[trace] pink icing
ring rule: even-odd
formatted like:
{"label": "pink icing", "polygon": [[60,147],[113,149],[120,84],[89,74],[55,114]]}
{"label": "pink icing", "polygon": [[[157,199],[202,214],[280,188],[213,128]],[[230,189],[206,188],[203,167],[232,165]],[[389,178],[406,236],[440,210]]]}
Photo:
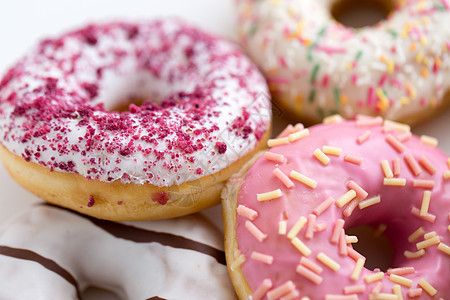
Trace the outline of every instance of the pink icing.
{"label": "pink icing", "polygon": [[[15,154],[53,170],[78,173],[88,178],[109,182],[119,180],[124,183],[148,183],[160,186],[178,184],[217,172],[254,149],[270,124],[270,104],[264,79],[254,65],[231,43],[201,31],[179,20],[170,19],[136,23],[111,23],[89,26],[53,39],[44,40],[7,72],[0,82],[0,136],[2,144]],[[109,111],[136,98],[148,99],[141,105],[130,104],[127,112]]]}
{"label": "pink icing", "polygon": [[[267,279],[272,280],[274,289],[291,280],[300,292],[301,297],[306,296],[312,299],[325,299],[325,295],[344,295],[344,287],[364,285],[366,289],[358,288],[359,295],[366,299],[374,287],[384,293],[391,293],[394,284],[386,273],[379,282],[366,283],[364,277],[376,272],[364,268],[356,281],[350,278],[355,265],[355,260],[340,253],[342,243],[330,243],[337,219],[345,220],[344,229],[365,224],[376,227],[380,224],[388,225],[385,234],[393,246],[394,255],[391,267],[414,267],[414,273],[401,275],[412,280],[411,288],[417,288],[419,280],[423,278],[437,290],[436,298],[449,296],[450,257],[434,245],[427,248],[423,257],[410,260],[403,255],[404,250],[417,251],[416,243],[424,240],[423,235],[412,243],[408,242],[408,236],[421,226],[428,232],[435,231],[443,244],[450,245],[449,222],[448,216],[450,209],[450,180],[444,180],[443,173],[448,170],[446,155],[438,149],[424,144],[414,135],[402,143],[406,150],[399,154],[386,140],[386,131],[395,136],[399,131],[383,130],[383,126],[357,126],[355,122],[350,121],[328,125],[322,124],[310,128],[310,135],[296,142],[272,148],[271,152],[283,155],[287,159],[282,164],[260,157],[248,172],[238,195],[238,204],[256,211],[259,216],[252,221],[267,237],[261,242],[257,241],[244,226],[247,218],[238,214],[236,224],[238,248],[247,259],[241,268],[249,287],[254,291]],[[278,223],[282,220],[287,221],[287,232],[301,216],[308,218],[317,206],[330,197],[337,199],[350,189],[346,186],[351,180],[368,193],[367,199],[380,195],[382,202],[363,209],[356,207],[348,218],[343,215],[344,208],[352,202],[340,208],[334,203],[317,216],[315,223],[326,223],[326,230],[316,231],[311,239],[307,239],[308,223],[304,226],[297,236],[311,251],[307,258],[324,268],[320,275],[324,280],[319,284],[315,284],[295,271],[303,255],[293,246],[287,236],[278,234]],[[411,186],[414,179],[434,180],[434,187],[431,191],[431,200],[428,212],[437,216],[433,224],[411,213],[412,208],[421,208],[424,189]],[[383,185],[384,174],[380,164],[382,160],[392,161],[400,156],[401,174],[393,178],[406,178],[405,187]],[[294,170],[318,181],[315,189],[294,180],[295,186],[289,189],[272,173],[276,167],[287,174]],[[410,153],[416,160],[425,156],[436,169],[434,174],[423,172],[415,178],[403,157]],[[325,145],[342,148],[340,156],[329,155],[331,161],[325,167],[313,155],[314,150]],[[281,189],[283,196],[269,201],[257,202],[256,194],[276,190]],[[320,262],[316,257],[321,251],[339,264],[340,268],[335,272]],[[253,251],[273,256],[273,264],[267,265],[250,258]],[[360,166],[344,161],[344,157],[347,153],[363,158]],[[370,138],[361,144],[356,141],[369,128],[371,132]],[[401,292],[406,299],[409,288],[402,285]],[[431,299],[424,290],[418,299]],[[352,250],[346,254],[358,258]]]}

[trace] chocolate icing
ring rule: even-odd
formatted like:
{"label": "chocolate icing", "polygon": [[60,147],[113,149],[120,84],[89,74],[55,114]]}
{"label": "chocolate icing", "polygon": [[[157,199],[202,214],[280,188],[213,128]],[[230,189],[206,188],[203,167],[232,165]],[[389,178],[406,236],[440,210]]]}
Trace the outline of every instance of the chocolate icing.
{"label": "chocolate icing", "polygon": [[3,255],[19,259],[33,261],[40,264],[47,269],[57,274],[73,285],[76,291],[78,299],[81,299],[80,292],[77,281],[67,270],[63,268],[54,261],[50,259],[44,257],[32,251],[24,249],[8,247],[8,246],[0,246],[0,254]]}

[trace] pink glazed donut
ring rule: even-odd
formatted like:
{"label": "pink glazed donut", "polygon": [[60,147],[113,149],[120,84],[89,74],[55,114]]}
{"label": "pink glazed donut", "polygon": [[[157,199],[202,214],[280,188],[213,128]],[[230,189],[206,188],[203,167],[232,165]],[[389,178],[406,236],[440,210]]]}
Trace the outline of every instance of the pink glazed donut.
{"label": "pink glazed donut", "polygon": [[[268,141],[270,145],[277,145],[249,163],[230,183],[223,194],[227,258],[233,283],[241,299],[298,299],[302,298],[334,300],[359,299],[442,299],[450,295],[450,161],[445,153],[436,148],[437,140],[428,136],[417,137],[410,132],[407,125],[370,117],[360,117],[355,121],[344,121],[339,118],[332,118],[337,122],[319,125]],[[390,267],[383,272],[377,268],[371,270],[365,267],[366,257],[352,247],[356,237],[346,235],[347,229],[364,225],[385,228],[384,235],[393,247],[393,258]]]}
{"label": "pink glazed donut", "polygon": [[270,132],[271,111],[265,80],[250,60],[232,43],[204,32],[179,20],[170,19],[131,23],[112,23],[91,25],[55,38],[42,41],[6,73],[0,84],[0,156],[11,175],[22,185],[43,199],[100,218],[115,220],[159,219],[188,214],[218,203],[226,180],[260,149],[264,146]]}

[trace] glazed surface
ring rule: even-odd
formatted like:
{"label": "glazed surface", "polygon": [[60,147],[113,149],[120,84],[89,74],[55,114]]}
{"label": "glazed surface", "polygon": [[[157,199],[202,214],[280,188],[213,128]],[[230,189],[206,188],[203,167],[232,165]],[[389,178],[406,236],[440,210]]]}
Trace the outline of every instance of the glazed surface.
{"label": "glazed surface", "polygon": [[[390,280],[390,275],[384,272],[378,280],[370,281],[370,275],[377,273],[364,267],[355,279],[351,279],[356,263],[355,255],[341,253],[340,243],[330,241],[337,223],[343,221],[343,230],[361,225],[369,225],[377,228],[385,226],[384,234],[391,242],[394,252],[391,268],[414,267],[414,272],[402,276],[410,280],[410,287],[401,285],[401,293],[405,298],[410,289],[423,289],[417,283],[423,278],[437,290],[436,299],[449,295],[448,279],[450,275],[450,253],[444,245],[450,245],[450,174],[447,155],[438,149],[425,143],[418,137],[389,126],[363,126],[365,121],[347,122],[319,125],[309,128],[309,134],[292,143],[271,148],[269,152],[283,155],[283,163],[261,156],[247,173],[237,196],[237,207],[241,205],[256,212],[256,216],[238,211],[235,224],[238,249],[245,259],[241,267],[246,282],[253,293],[260,287],[265,279],[270,279],[272,283],[270,291],[290,281],[298,293],[311,299],[325,299],[326,295],[344,295],[344,287],[359,286],[358,296],[366,298],[373,292],[393,294],[393,286],[399,284]],[[322,279],[318,285],[296,271],[303,256],[323,268],[317,275]],[[382,160],[387,160],[391,169],[399,172],[392,179],[405,179],[405,186],[384,186],[385,174],[380,164]],[[353,190],[348,185],[351,180],[368,193],[365,198],[358,196],[341,206],[337,205],[343,195]],[[325,166],[313,153],[324,146],[338,147],[342,152],[338,155],[326,155],[330,162]],[[418,252],[418,244],[431,236],[436,233],[432,244],[425,248],[423,256],[416,258],[406,258],[404,251]],[[421,162],[417,173],[412,171],[411,165],[405,160],[406,156],[412,156],[416,162],[423,161],[422,157],[426,158],[435,169],[429,169]],[[294,170],[317,182],[314,188],[292,178],[290,174]],[[424,218],[411,211],[421,210],[425,191],[430,191],[431,199]],[[320,261],[317,255],[321,252],[339,264],[336,272]],[[265,201],[257,201],[258,194],[279,190],[281,195]],[[399,137],[404,148],[401,153],[386,140],[387,136]],[[289,188],[273,172],[277,168],[293,182],[293,187]],[[251,256],[255,251],[273,258],[272,264],[268,264]],[[291,242],[293,237],[298,238],[311,252],[302,252]],[[304,225],[289,239],[288,234],[302,216]],[[361,209],[358,205],[376,196],[381,200]],[[424,230],[412,242],[407,239],[420,227]],[[322,211],[316,209],[330,197],[334,200]],[[285,233],[279,234],[279,221],[286,222]],[[432,299],[426,291],[422,290],[421,296],[414,299]],[[434,185],[426,187],[418,185],[419,180],[425,180]],[[249,222],[254,224],[261,235],[250,229]],[[355,201],[356,205],[349,215],[345,213]],[[393,167],[393,160],[399,159],[399,169]]]}
{"label": "glazed surface", "polygon": [[379,114],[391,120],[408,120],[412,122],[426,111],[432,111],[443,102],[443,97],[450,87],[450,14],[450,6],[448,0],[404,1],[392,1],[395,9],[388,18],[374,26],[357,29],[341,25],[333,19],[330,11],[335,0],[314,0],[264,1],[242,0],[238,2],[239,16],[239,32],[241,43],[268,79],[269,85],[275,97],[284,106],[300,117],[320,121],[324,116],[337,113],[352,119],[357,113],[372,115]]}
{"label": "glazed surface", "polygon": [[[40,43],[6,73],[0,84],[0,121],[1,143],[10,151],[26,160],[35,162],[53,170],[80,174],[89,179],[111,182],[118,180],[123,183],[151,184],[160,187],[178,184],[218,172],[253,150],[270,125],[270,104],[264,80],[252,63],[234,46],[228,42],[198,30],[177,19],[136,23],[112,23],[89,26]],[[119,107],[123,107],[136,100],[149,99],[140,105],[131,104],[126,111],[113,111]]]}

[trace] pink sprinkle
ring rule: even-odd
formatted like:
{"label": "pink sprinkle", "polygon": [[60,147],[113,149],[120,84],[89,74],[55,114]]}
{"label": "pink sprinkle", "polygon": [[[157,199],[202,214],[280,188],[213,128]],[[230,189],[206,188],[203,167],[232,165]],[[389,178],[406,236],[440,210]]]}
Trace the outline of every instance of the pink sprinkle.
{"label": "pink sprinkle", "polygon": [[280,300],[290,300],[298,298],[300,296],[300,292],[296,289],[294,289],[294,290],[280,298]]}
{"label": "pink sprinkle", "polygon": [[315,231],[318,232],[324,231],[327,227],[327,224],[325,223],[315,223],[314,228]]}
{"label": "pink sprinkle", "polygon": [[300,264],[311,270],[313,272],[317,274],[318,274],[322,273],[323,269],[322,267],[313,261],[303,256],[302,256],[300,260]]}
{"label": "pink sprinkle", "polygon": [[380,293],[383,287],[382,281],[378,281],[374,286],[371,292],[371,294],[375,294],[375,295]]}
{"label": "pink sprinkle", "polygon": [[345,48],[341,48],[325,46],[319,46],[321,45],[317,46],[316,46],[315,50],[317,51],[321,51],[325,52],[329,55],[331,55],[337,53],[346,53],[346,49]]}
{"label": "pink sprinkle", "polygon": [[350,189],[354,190],[356,193],[356,197],[357,197],[362,200],[368,197],[368,193],[355,182],[352,180],[351,180],[347,182],[347,187]]}
{"label": "pink sprinkle", "polygon": [[380,79],[379,81],[379,85],[381,88],[384,84],[387,78],[387,74],[385,72]]}
{"label": "pink sprinkle", "polygon": [[411,212],[412,214],[425,220],[431,223],[434,223],[436,219],[436,216],[428,212],[426,216],[421,216],[420,213],[420,209],[416,208],[417,207],[412,207]]}
{"label": "pink sprinkle", "polygon": [[287,67],[287,63],[284,57],[280,56],[279,57],[279,61],[281,66],[286,67]]}
{"label": "pink sprinkle", "polygon": [[328,85],[329,75],[327,74],[326,73],[323,77],[322,82],[322,86],[325,87]]}
{"label": "pink sprinkle", "polygon": [[247,220],[245,223],[245,226],[250,233],[260,242],[267,238],[267,235],[260,231],[260,229],[250,221]]}
{"label": "pink sprinkle", "polygon": [[405,146],[393,136],[390,134],[388,134],[385,139],[396,151],[400,153],[404,152],[405,148]]}
{"label": "pink sprinkle", "polygon": [[352,82],[355,86],[357,83],[358,77],[357,73],[353,73],[352,76]]}
{"label": "pink sprinkle", "polygon": [[348,217],[352,214],[354,210],[358,205],[360,201],[359,197],[358,199],[353,199],[346,207],[343,211],[343,215],[346,217]]}
{"label": "pink sprinkle", "polygon": [[274,259],[273,256],[264,254],[254,251],[251,254],[251,259],[259,261],[266,264],[270,265],[272,264]]}
{"label": "pink sprinkle", "polygon": [[427,189],[433,189],[435,184],[433,180],[415,179],[411,181],[414,188],[415,187]]}
{"label": "pink sprinkle", "polygon": [[314,234],[314,227],[316,219],[316,215],[312,214],[309,214],[308,218],[307,225],[305,232],[305,238],[308,239],[312,239]]}
{"label": "pink sprinkle", "polygon": [[408,296],[412,298],[421,296],[422,292],[422,288],[410,288],[408,291]]}
{"label": "pink sprinkle", "polygon": [[391,85],[395,86],[400,89],[404,88],[403,87],[403,85],[398,79],[394,78],[390,78],[390,81]]}
{"label": "pink sprinkle", "polygon": [[418,176],[422,173],[422,171],[418,163],[414,157],[409,153],[405,155],[404,158],[409,168],[413,174],[413,175],[417,177]]}
{"label": "pink sprinkle", "polygon": [[279,168],[275,168],[273,171],[273,173],[287,188],[291,188],[295,185],[294,184],[287,175],[282,172]]}
{"label": "pink sprinkle", "polygon": [[267,296],[268,300],[274,300],[279,298],[291,292],[295,289],[295,286],[293,282],[291,281],[287,281],[281,285],[268,292],[267,291]]}
{"label": "pink sprinkle", "polygon": [[378,116],[376,117],[365,117],[357,119],[356,124],[359,127],[378,126],[382,124],[383,122],[383,121],[382,117]]}
{"label": "pink sprinkle", "polygon": [[426,157],[422,156],[419,160],[420,165],[431,175],[434,175],[436,173],[437,169]]}
{"label": "pink sprinkle", "polygon": [[365,291],[365,285],[361,284],[362,285],[358,285],[348,286],[344,287],[344,294],[355,294],[364,293]]}
{"label": "pink sprinkle", "polygon": [[237,208],[237,214],[246,218],[252,221],[256,219],[258,217],[258,213],[254,210],[242,205],[239,205]]}
{"label": "pink sprinkle", "polygon": [[252,296],[254,300],[259,300],[263,298],[266,293],[273,285],[272,281],[269,279],[264,279],[257,289],[255,291]]}
{"label": "pink sprinkle", "polygon": [[420,104],[420,105],[425,107],[426,105],[426,99],[423,97],[422,97],[419,102]]}
{"label": "pink sprinkle", "polygon": [[361,164],[363,160],[363,158],[359,157],[349,154],[348,154],[344,156],[344,161],[358,165],[362,165]]}
{"label": "pink sprinkle", "polygon": [[388,269],[387,272],[388,275],[392,274],[399,275],[405,275],[414,273],[415,270],[414,267],[398,267],[400,268],[396,268]]}
{"label": "pink sprinkle", "polygon": [[279,163],[283,163],[285,159],[284,155],[271,152],[268,151],[264,153],[264,157],[268,160],[273,161]]}
{"label": "pink sprinkle", "polygon": [[373,107],[375,104],[374,90],[374,86],[370,86],[368,92],[368,105],[369,107]]}
{"label": "pink sprinkle", "polygon": [[360,100],[357,101],[357,105],[360,109],[361,108],[364,106],[364,101],[360,99]]}
{"label": "pink sprinkle", "polygon": [[394,158],[394,159],[392,163],[393,167],[393,172],[394,176],[399,176],[401,173],[401,162],[399,157],[398,157]]}
{"label": "pink sprinkle", "polygon": [[357,139],[358,144],[362,144],[369,139],[370,135],[371,135],[371,131],[370,130],[366,130],[365,132],[360,135]]}
{"label": "pink sprinkle", "polygon": [[401,133],[397,135],[396,134],[396,138],[401,142],[404,142],[410,139],[412,135],[412,133],[410,132],[404,132],[402,133]]}
{"label": "pink sprinkle", "polygon": [[305,267],[301,265],[298,265],[296,269],[297,274],[298,273],[312,282],[317,285],[319,285],[323,280],[323,278],[319,275],[313,272]]}
{"label": "pink sprinkle", "polygon": [[351,247],[347,247],[348,255],[350,257],[355,261],[359,260],[357,259],[362,259],[366,260],[366,258],[361,254],[355,250]]}
{"label": "pink sprinkle", "polygon": [[339,239],[339,254],[342,256],[347,256],[348,254],[347,246],[346,237],[344,229],[342,229],[341,232]]}
{"label": "pink sprinkle", "polygon": [[313,213],[318,216],[320,215],[334,203],[335,203],[335,199],[331,197],[329,197],[325,200],[315,208],[314,207]]}
{"label": "pink sprinkle", "polygon": [[343,229],[345,222],[343,219],[338,219],[335,224],[335,226],[331,237],[330,242],[334,244],[337,244],[339,240],[341,230]]}

